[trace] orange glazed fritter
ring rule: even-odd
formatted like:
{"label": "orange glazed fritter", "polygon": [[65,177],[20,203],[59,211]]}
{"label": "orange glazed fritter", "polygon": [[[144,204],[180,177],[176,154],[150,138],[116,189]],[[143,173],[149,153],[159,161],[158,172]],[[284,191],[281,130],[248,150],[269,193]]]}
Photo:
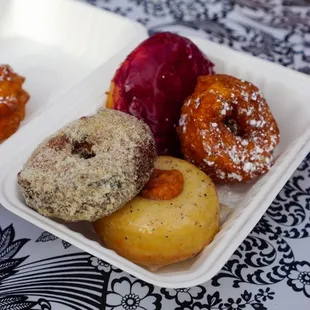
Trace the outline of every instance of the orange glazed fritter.
{"label": "orange glazed fritter", "polygon": [[273,162],[273,150],[279,142],[280,136],[279,129],[266,101],[256,86],[248,82],[227,75],[217,74],[216,75],[204,76],[199,77],[194,93],[186,99],[182,108],[178,131],[181,142],[182,151],[185,158],[199,167],[215,181],[223,183],[228,182],[243,182],[263,174],[269,170]]}
{"label": "orange glazed fritter", "polygon": [[29,98],[29,94],[21,88],[24,82],[25,78],[20,76],[12,70],[11,66],[5,65],[0,65],[0,143],[16,132],[21,122],[24,118],[25,114],[25,106]]}

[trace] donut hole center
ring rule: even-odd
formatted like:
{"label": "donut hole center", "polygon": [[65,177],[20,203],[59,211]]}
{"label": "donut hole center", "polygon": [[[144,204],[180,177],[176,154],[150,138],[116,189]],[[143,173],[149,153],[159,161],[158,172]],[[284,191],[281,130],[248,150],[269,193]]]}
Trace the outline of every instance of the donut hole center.
{"label": "donut hole center", "polygon": [[228,116],[224,118],[223,122],[228,129],[236,136],[240,136],[241,137],[243,136],[243,132],[241,126],[240,126],[235,118],[231,116]]}
{"label": "donut hole center", "polygon": [[87,141],[74,141],[72,144],[72,148],[71,153],[74,155],[78,155],[80,158],[87,159],[95,157],[96,155],[92,150],[92,148],[93,144]]}

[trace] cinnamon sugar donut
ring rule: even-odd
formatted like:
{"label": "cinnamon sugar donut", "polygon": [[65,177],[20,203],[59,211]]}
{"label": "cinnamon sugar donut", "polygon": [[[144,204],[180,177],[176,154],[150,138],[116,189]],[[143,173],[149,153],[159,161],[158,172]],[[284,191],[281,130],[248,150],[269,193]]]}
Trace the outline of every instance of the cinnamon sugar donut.
{"label": "cinnamon sugar donut", "polygon": [[35,150],[18,175],[18,183],[27,205],[45,216],[58,218],[68,221],[77,221],[81,220],[94,221],[117,210],[139,193],[142,188],[148,180],[153,170],[156,157],[155,141],[149,128],[146,124],[134,117],[115,110],[105,109],[92,116],[84,117],[72,122],[42,142]]}
{"label": "cinnamon sugar donut", "polygon": [[267,172],[273,163],[273,151],[280,139],[279,129],[265,99],[256,86],[248,82],[227,75],[217,74],[216,75],[204,76],[199,77],[194,93],[187,98],[183,106],[179,123],[178,132],[184,157],[198,166],[214,180],[220,182],[240,182],[252,179]]}

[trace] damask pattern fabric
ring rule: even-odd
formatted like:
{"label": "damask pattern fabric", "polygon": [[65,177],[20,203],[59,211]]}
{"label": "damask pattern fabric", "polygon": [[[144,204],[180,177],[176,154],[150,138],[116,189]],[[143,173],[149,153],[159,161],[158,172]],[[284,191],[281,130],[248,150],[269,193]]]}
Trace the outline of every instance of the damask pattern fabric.
{"label": "damask pattern fabric", "polygon": [[148,27],[150,33],[166,30],[184,34],[192,34],[201,36],[216,42],[286,66],[310,74],[310,2],[306,0],[267,0],[263,1],[257,0],[140,0],[91,0],[90,3],[141,22]]}
{"label": "damask pattern fabric", "polygon": [[[80,310],[155,310],[159,309],[192,310],[245,310],[250,309],[263,310],[310,309],[310,155],[308,155],[279,194],[260,221],[219,273],[209,282],[192,288],[168,289],[153,286],[130,275],[87,253],[82,252],[68,243],[38,228],[10,213],[0,206],[0,310],[24,310],[28,309],[61,310],[75,309]],[[139,21],[148,27],[150,34],[166,30],[184,34],[194,34],[251,54],[289,67],[310,75],[310,4],[308,0],[221,0],[87,0],[92,4]]]}

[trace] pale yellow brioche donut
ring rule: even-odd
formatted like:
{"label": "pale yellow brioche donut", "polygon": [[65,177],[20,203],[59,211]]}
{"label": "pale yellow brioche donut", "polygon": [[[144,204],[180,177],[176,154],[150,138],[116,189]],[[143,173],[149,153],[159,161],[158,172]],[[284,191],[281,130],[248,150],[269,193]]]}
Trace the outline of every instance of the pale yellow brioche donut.
{"label": "pale yellow brioche donut", "polygon": [[[155,170],[150,180],[146,185],[141,195],[136,197],[119,210],[107,217],[100,219],[94,223],[95,229],[102,239],[105,245],[122,256],[138,264],[154,269],[177,262],[185,260],[198,254],[208,244],[212,241],[219,228],[219,206],[217,194],[214,185],[209,177],[193,165],[183,160],[166,156],[159,156],[155,164]],[[172,193],[174,198],[168,197]],[[145,198],[150,196],[154,199]]]}

